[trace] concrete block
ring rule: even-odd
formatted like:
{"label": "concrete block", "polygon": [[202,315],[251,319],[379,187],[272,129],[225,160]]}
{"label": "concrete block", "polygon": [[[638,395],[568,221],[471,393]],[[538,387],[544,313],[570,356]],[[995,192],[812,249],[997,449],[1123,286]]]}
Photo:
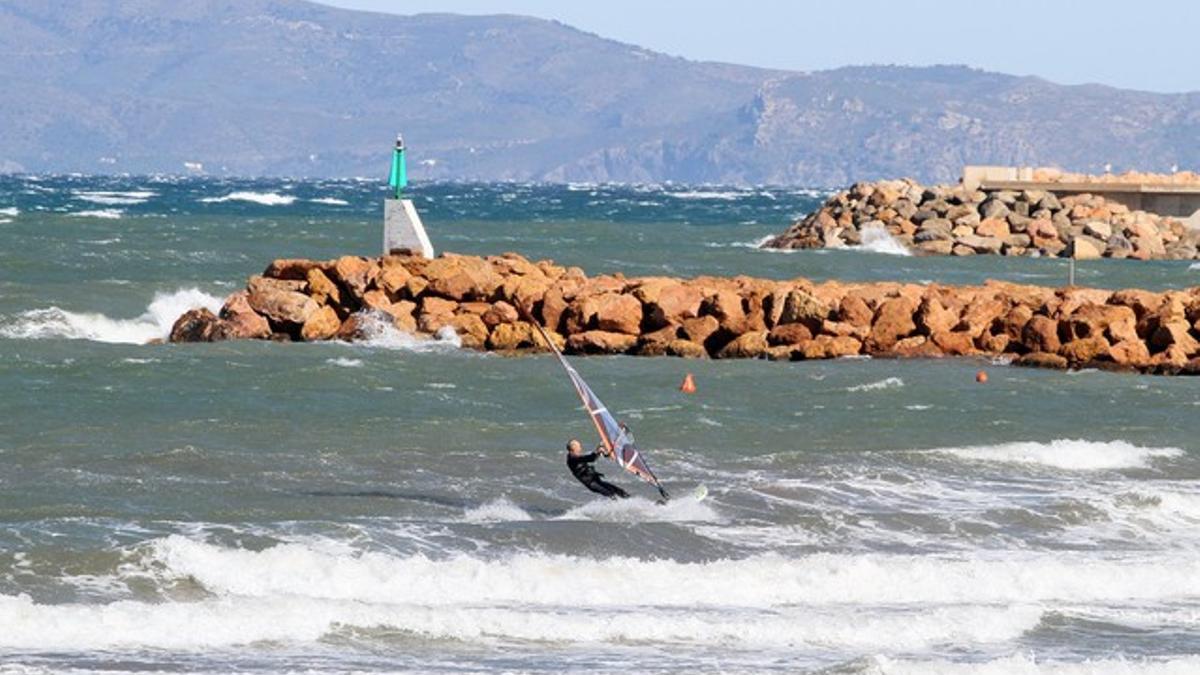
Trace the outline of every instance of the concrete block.
{"label": "concrete block", "polygon": [[405,199],[385,199],[383,251],[385,255],[395,249],[406,249],[429,258],[434,258],[434,251],[422,222],[411,200]]}

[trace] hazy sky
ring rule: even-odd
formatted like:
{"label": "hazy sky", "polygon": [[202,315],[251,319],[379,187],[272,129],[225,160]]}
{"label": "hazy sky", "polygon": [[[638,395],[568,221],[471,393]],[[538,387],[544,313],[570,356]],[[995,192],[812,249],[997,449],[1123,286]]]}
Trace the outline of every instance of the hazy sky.
{"label": "hazy sky", "polygon": [[1081,1],[1075,0],[856,0],[852,2],[784,0],[398,0],[320,0],[336,6],[404,14],[431,12],[523,14],[558,20],[586,31],[691,59],[712,60],[797,70],[815,70],[853,64],[908,64],[961,63],[1007,73],[1036,75],[1065,84],[1096,82],[1127,88],[1169,92],[1200,91],[1200,0]]}

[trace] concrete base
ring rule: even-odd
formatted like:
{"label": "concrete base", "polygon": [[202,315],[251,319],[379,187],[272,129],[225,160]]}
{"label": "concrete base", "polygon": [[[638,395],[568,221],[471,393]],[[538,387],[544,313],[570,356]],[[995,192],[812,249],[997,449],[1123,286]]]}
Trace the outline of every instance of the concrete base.
{"label": "concrete base", "polygon": [[427,258],[434,258],[434,251],[420,218],[411,200],[403,199],[385,199],[383,250],[384,256],[397,249],[403,249],[420,254]]}

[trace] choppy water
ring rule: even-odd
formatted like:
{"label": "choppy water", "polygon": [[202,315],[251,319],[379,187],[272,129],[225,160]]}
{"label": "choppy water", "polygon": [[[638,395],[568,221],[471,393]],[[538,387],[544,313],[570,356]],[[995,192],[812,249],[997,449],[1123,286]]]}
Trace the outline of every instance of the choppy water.
{"label": "choppy water", "polygon": [[[679,495],[704,482],[710,498],[655,506],[650,492],[607,472],[639,495],[625,502],[596,501],[567,475],[561,453],[566,437],[590,433],[556,364],[546,357],[504,358],[384,335],[371,344],[272,344],[148,345],[188,305],[216,303],[274,257],[377,252],[380,189],[372,183],[56,178],[0,180],[0,672],[130,670],[271,672],[305,670],[539,671],[1036,672],[1194,672],[1200,668],[1200,396],[1194,380],[1014,369],[976,361],[699,362],[669,359],[589,358],[577,363],[601,396],[633,426],[666,485]],[[919,259],[859,251],[772,253],[749,246],[815,205],[821,196],[804,190],[431,185],[414,191],[437,246],[463,252],[517,251],[605,272],[954,281],[1001,278],[1053,284],[1066,275],[1059,260]],[[1096,285],[1162,288],[1195,284],[1200,274],[1186,263],[1098,261],[1080,267],[1080,278]],[[700,392],[686,397],[675,389],[686,371],[694,372]],[[972,380],[981,366],[992,374],[986,386]]]}

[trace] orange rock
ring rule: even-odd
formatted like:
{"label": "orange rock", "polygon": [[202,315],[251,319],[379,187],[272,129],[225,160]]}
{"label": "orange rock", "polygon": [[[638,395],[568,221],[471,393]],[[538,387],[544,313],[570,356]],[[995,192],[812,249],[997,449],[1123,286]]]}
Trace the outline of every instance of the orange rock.
{"label": "orange rock", "polygon": [[847,294],[841,299],[838,310],[838,320],[859,327],[869,329],[874,317],[874,313],[861,296],[854,294]]}
{"label": "orange rock", "polygon": [[1022,331],[1021,341],[1025,348],[1033,352],[1039,352],[1057,354],[1061,344],[1058,334],[1058,322],[1043,315],[1034,315],[1026,324]]}
{"label": "orange rock", "polygon": [[360,300],[379,275],[380,269],[379,262],[356,256],[343,256],[335,261],[332,272],[334,277],[350,295],[356,299]]}
{"label": "orange rock", "polygon": [[1145,343],[1138,339],[1120,341],[1111,346],[1108,355],[1114,363],[1124,366],[1139,367],[1150,365],[1151,356]]}
{"label": "orange rock", "polygon": [[643,315],[642,304],[632,295],[613,293],[606,293],[595,297],[589,298],[585,301],[584,315],[594,316],[594,323],[598,330],[636,335],[640,334]]}
{"label": "orange rock", "polygon": [[772,346],[801,344],[813,338],[813,334],[808,327],[800,323],[793,323],[789,324],[780,324],[771,329],[767,335],[767,343]]}
{"label": "orange rock", "polygon": [[939,357],[944,355],[941,349],[934,342],[923,335],[915,335],[896,341],[891,350],[892,354],[905,358],[932,357]]}
{"label": "orange rock", "polygon": [[1055,353],[1039,351],[1035,351],[1020,357],[1014,361],[1014,364],[1022,366],[1055,369],[1068,369],[1069,363],[1066,358]]}
{"label": "orange rock", "polygon": [[986,295],[980,295],[967,305],[958,324],[955,326],[955,330],[964,331],[974,338],[979,337],[983,332],[991,327],[994,322],[1008,311],[1007,303],[997,297]]}
{"label": "orange rock", "polygon": [[284,280],[305,280],[310,269],[318,269],[326,263],[305,259],[277,259],[268,265],[262,276],[272,278]]}
{"label": "orange rock", "polygon": [[309,294],[318,304],[340,306],[342,301],[340,289],[319,267],[312,267],[307,273],[306,280]]}
{"label": "orange rock", "polygon": [[303,325],[319,306],[311,297],[300,292],[275,290],[267,288],[261,288],[256,291],[252,291],[248,297],[248,303],[254,311],[268,318],[273,324],[299,326]]}
{"label": "orange rock", "polygon": [[975,229],[975,233],[980,236],[997,238],[1002,239],[1008,237],[1011,233],[1008,223],[1003,218],[984,218]]}
{"label": "orange rock", "polygon": [[220,319],[205,307],[187,311],[175,321],[170,332],[169,341],[173,343],[182,342],[210,342],[214,340],[214,336],[219,329]]}
{"label": "orange rock", "polygon": [[936,333],[931,336],[931,340],[946,354],[956,356],[976,354],[978,351],[975,346],[973,336],[967,331],[949,331]]}
{"label": "orange rock", "polygon": [[625,353],[633,349],[637,345],[638,337],[629,334],[598,330],[591,330],[569,336],[566,343],[567,351],[573,353],[598,354],[616,354]]}
{"label": "orange rock", "polygon": [[481,314],[484,324],[491,328],[503,323],[513,323],[521,319],[518,310],[512,305],[501,300],[490,305],[488,309]]}
{"label": "orange rock", "polygon": [[862,343],[857,339],[846,336],[835,337],[826,335],[820,335],[803,345],[800,352],[804,359],[824,359],[856,355],[862,350]]}
{"label": "orange rock", "polygon": [[[500,287],[502,280],[485,260],[473,256],[444,255],[429,262],[425,267],[423,275],[428,281],[430,291],[444,297],[456,300],[490,300],[492,296]],[[522,281],[528,281],[527,277],[522,277]]]}
{"label": "orange rock", "polygon": [[228,339],[264,339],[270,337],[271,329],[268,320],[253,310],[248,301],[249,294],[245,291],[238,291],[228,297],[220,311],[219,316],[225,323],[222,332],[222,337]]}
{"label": "orange rock", "polygon": [[456,315],[450,319],[446,325],[453,327],[463,346],[468,348],[479,349],[483,348],[486,344],[490,334],[488,328],[479,315],[467,313]]}
{"label": "orange rock", "polygon": [[343,323],[333,308],[329,306],[321,306],[310,315],[301,328],[300,335],[304,341],[319,341],[332,339],[339,331]]}
{"label": "orange rock", "polygon": [[919,333],[926,336],[951,331],[959,320],[957,313],[951,311],[944,307],[940,299],[928,296],[921,300],[914,317],[914,322]]}
{"label": "orange rock", "polygon": [[1103,337],[1096,335],[1091,337],[1075,339],[1061,346],[1059,352],[1064,357],[1074,364],[1083,364],[1101,358],[1108,358],[1110,345]]}
{"label": "orange rock", "polygon": [[725,345],[717,354],[717,358],[759,358],[764,357],[768,348],[767,331],[763,330],[742,334]]}
{"label": "orange rock", "polygon": [[716,318],[709,316],[704,316],[695,318],[682,320],[681,332],[686,339],[697,344],[703,345],[719,328],[719,324]]}
{"label": "orange rock", "polygon": [[524,321],[499,324],[492,329],[486,343],[489,348],[498,351],[511,351],[524,348],[535,347],[544,348],[534,326]]}
{"label": "orange rock", "polygon": [[877,310],[867,342],[868,350],[886,352],[899,340],[912,334],[916,329],[916,325],[912,319],[917,307],[913,300],[903,297],[898,297],[884,301]]}

